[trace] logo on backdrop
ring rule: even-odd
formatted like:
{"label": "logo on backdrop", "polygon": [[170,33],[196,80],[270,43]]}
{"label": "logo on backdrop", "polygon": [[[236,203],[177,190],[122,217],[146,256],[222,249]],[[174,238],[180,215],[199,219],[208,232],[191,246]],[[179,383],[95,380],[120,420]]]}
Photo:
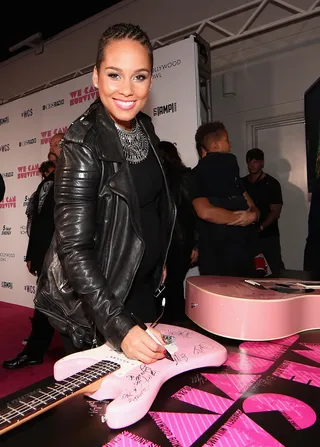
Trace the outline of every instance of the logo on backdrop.
{"label": "logo on backdrop", "polygon": [[70,100],[70,106],[71,106],[85,102],[90,101],[90,102],[98,98],[98,89],[95,87],[91,85],[82,89],[80,89],[70,92],[71,99]]}
{"label": "logo on backdrop", "polygon": [[11,227],[4,225],[2,227],[1,235],[3,236],[7,236],[11,235],[12,229]]}
{"label": "logo on backdrop", "polygon": [[27,293],[35,294],[36,288],[36,286],[34,285],[26,285],[25,284],[24,289]]}
{"label": "logo on backdrop", "polygon": [[2,118],[0,118],[0,126],[5,124],[9,123],[9,116]]}
{"label": "logo on backdrop", "polygon": [[165,105],[158,106],[154,108],[153,109],[153,116],[159,116],[164,114],[173,113],[177,112],[177,102],[173,102]]}
{"label": "logo on backdrop", "polygon": [[15,258],[15,253],[0,253],[0,262],[7,262],[7,260],[9,260],[13,258]]}
{"label": "logo on backdrop", "polygon": [[16,208],[16,196],[8,196],[10,197],[5,197],[1,203],[0,201],[0,209],[15,208]]}
{"label": "logo on backdrop", "polygon": [[14,174],[13,171],[8,172],[2,173],[2,176],[6,178],[13,177]]}
{"label": "logo on backdrop", "polygon": [[6,144],[0,145],[0,152],[5,152],[10,151],[10,144],[8,143]]}
{"label": "logo on backdrop", "polygon": [[46,104],[42,106],[42,110],[47,110],[64,105],[64,99],[60,99],[55,101],[54,101],[50,103]]}
{"label": "logo on backdrop", "polygon": [[37,164],[31,164],[17,167],[17,179],[24,179],[37,176],[41,176],[41,174],[39,172],[39,163],[35,163]]}
{"label": "logo on backdrop", "polygon": [[21,117],[24,118],[29,118],[33,116],[33,109],[31,108],[26,110],[22,112],[21,113]]}
{"label": "logo on backdrop", "polygon": [[164,71],[168,69],[174,68],[180,65],[182,60],[178,59],[177,60],[171,61],[167,63],[158,65],[159,66],[154,67],[152,74],[152,78],[154,79],[161,78]]}
{"label": "logo on backdrop", "polygon": [[26,225],[22,225],[21,227],[20,225],[20,234],[25,235],[23,234],[27,234],[27,227]]}
{"label": "logo on backdrop", "polygon": [[62,127],[49,130],[41,131],[41,145],[48,144],[50,144],[50,141],[53,136],[59,133],[65,133],[67,130],[68,126],[62,126]]}
{"label": "logo on backdrop", "polygon": [[1,287],[4,288],[9,289],[13,289],[13,283],[11,282],[2,281],[1,283]]}
{"label": "logo on backdrop", "polygon": [[33,139],[29,139],[22,142],[19,142],[19,147],[22,147],[23,146],[35,144],[37,141],[37,139],[35,138],[31,138]]}

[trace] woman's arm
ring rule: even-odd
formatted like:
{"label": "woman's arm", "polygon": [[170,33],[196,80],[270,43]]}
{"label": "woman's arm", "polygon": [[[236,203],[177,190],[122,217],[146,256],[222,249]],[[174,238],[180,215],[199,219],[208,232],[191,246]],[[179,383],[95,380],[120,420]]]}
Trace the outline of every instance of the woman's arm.
{"label": "woman's arm", "polygon": [[122,314],[123,308],[121,302],[114,297],[100,268],[94,242],[98,192],[101,173],[99,162],[87,147],[71,143],[65,143],[61,155],[55,175],[55,219],[57,246],[58,255],[68,280],[75,292],[84,303],[90,317],[106,340],[110,341],[118,350],[123,339],[134,324],[129,318]]}

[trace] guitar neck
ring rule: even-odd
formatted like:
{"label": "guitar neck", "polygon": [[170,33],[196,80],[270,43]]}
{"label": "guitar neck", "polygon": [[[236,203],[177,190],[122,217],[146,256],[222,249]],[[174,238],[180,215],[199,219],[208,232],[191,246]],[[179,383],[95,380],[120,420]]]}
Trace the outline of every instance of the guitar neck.
{"label": "guitar neck", "polygon": [[104,377],[120,368],[120,364],[110,361],[103,360],[64,380],[55,383],[42,389],[38,389],[12,401],[5,405],[0,411],[0,435],[29,420],[70,398],[80,393],[94,391]]}

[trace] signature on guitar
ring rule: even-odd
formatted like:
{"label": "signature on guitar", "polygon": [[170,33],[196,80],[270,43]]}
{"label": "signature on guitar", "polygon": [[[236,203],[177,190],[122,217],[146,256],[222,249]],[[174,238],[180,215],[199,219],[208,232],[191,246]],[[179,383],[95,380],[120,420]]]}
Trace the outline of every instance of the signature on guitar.
{"label": "signature on guitar", "polygon": [[212,349],[212,345],[207,344],[203,343],[201,343],[194,346],[194,351],[193,349],[194,354],[201,354],[208,350]]}
{"label": "signature on guitar", "polygon": [[136,374],[128,374],[127,379],[131,381],[131,386],[130,391],[125,391],[122,396],[122,399],[129,401],[127,402],[132,402],[136,401],[147,391],[148,387],[148,383],[157,375],[157,371],[154,370],[150,367],[144,364],[141,364],[139,369]]}

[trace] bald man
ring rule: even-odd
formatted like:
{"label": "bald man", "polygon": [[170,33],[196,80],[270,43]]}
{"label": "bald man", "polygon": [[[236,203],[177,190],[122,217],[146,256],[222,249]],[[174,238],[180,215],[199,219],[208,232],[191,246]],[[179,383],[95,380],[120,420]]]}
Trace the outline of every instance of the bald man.
{"label": "bald man", "polygon": [[54,154],[59,158],[61,150],[60,143],[60,142],[64,135],[64,133],[57,133],[51,138],[50,143],[50,150],[49,152]]}

